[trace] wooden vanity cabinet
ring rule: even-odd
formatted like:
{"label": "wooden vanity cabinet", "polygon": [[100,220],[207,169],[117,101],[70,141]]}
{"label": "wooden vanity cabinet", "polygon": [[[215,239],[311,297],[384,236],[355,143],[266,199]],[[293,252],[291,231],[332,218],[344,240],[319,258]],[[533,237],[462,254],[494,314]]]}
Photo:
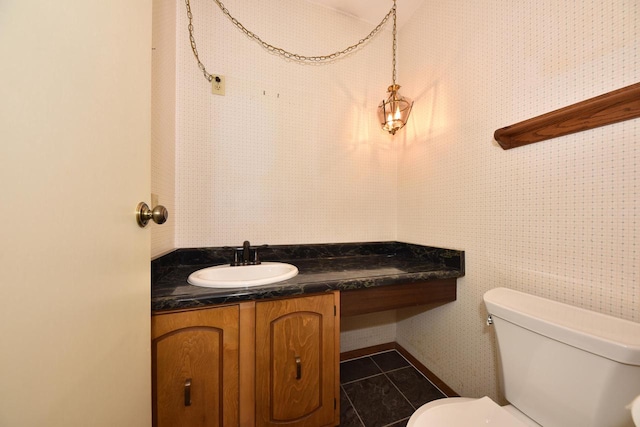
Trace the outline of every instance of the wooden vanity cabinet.
{"label": "wooden vanity cabinet", "polygon": [[275,426],[298,427],[321,427],[339,425],[339,401],[339,292],[256,302],[251,301],[235,305],[153,315],[152,319],[153,427],[234,427]]}
{"label": "wooden vanity cabinet", "polygon": [[159,315],[152,316],[152,354],[153,426],[158,427],[226,427],[238,425],[239,409],[239,305]]}
{"label": "wooden vanity cabinet", "polygon": [[275,426],[308,427],[333,426],[339,424],[339,292],[330,294],[277,300],[256,303],[256,427]]}

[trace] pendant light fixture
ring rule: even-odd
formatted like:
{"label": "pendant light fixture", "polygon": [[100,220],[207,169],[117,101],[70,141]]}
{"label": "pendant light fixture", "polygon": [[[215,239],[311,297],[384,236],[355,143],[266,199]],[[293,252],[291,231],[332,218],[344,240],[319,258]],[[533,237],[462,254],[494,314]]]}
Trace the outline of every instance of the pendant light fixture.
{"label": "pendant light fixture", "polygon": [[394,4],[392,9],[393,23],[393,44],[392,48],[393,52],[393,59],[392,64],[393,72],[392,76],[393,80],[393,84],[387,88],[389,95],[387,99],[383,100],[378,107],[378,118],[383,130],[387,131],[393,135],[400,129],[405,126],[409,117],[413,104],[412,100],[399,94],[400,85],[396,85],[396,53],[397,49],[396,36],[396,0],[393,0]]}

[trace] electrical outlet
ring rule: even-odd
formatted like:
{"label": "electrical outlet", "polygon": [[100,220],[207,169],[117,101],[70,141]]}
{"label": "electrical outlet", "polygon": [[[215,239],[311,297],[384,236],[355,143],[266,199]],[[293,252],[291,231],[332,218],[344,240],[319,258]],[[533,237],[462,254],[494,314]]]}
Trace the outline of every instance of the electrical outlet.
{"label": "electrical outlet", "polygon": [[212,93],[218,95],[224,96],[225,94],[225,77],[221,75],[212,75]]}

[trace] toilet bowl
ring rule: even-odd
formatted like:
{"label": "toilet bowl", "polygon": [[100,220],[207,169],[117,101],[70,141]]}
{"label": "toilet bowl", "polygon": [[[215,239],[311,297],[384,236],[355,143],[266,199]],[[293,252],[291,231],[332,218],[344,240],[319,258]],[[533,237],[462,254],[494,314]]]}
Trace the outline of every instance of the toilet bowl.
{"label": "toilet bowl", "polygon": [[540,427],[540,425],[531,420],[511,405],[501,407],[488,397],[484,397],[479,399],[458,397],[441,399],[430,402],[420,407],[408,421],[407,427],[427,427],[431,426],[464,427]]}

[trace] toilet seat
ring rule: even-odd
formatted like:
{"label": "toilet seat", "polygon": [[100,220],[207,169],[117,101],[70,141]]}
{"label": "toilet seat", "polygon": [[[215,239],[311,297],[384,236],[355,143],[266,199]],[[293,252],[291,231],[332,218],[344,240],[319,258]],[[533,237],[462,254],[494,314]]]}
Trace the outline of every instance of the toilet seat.
{"label": "toilet seat", "polygon": [[449,427],[526,427],[528,426],[506,410],[498,405],[487,396],[479,399],[463,398],[447,398],[430,402],[420,407],[410,418],[407,427],[440,427],[444,426]]}

